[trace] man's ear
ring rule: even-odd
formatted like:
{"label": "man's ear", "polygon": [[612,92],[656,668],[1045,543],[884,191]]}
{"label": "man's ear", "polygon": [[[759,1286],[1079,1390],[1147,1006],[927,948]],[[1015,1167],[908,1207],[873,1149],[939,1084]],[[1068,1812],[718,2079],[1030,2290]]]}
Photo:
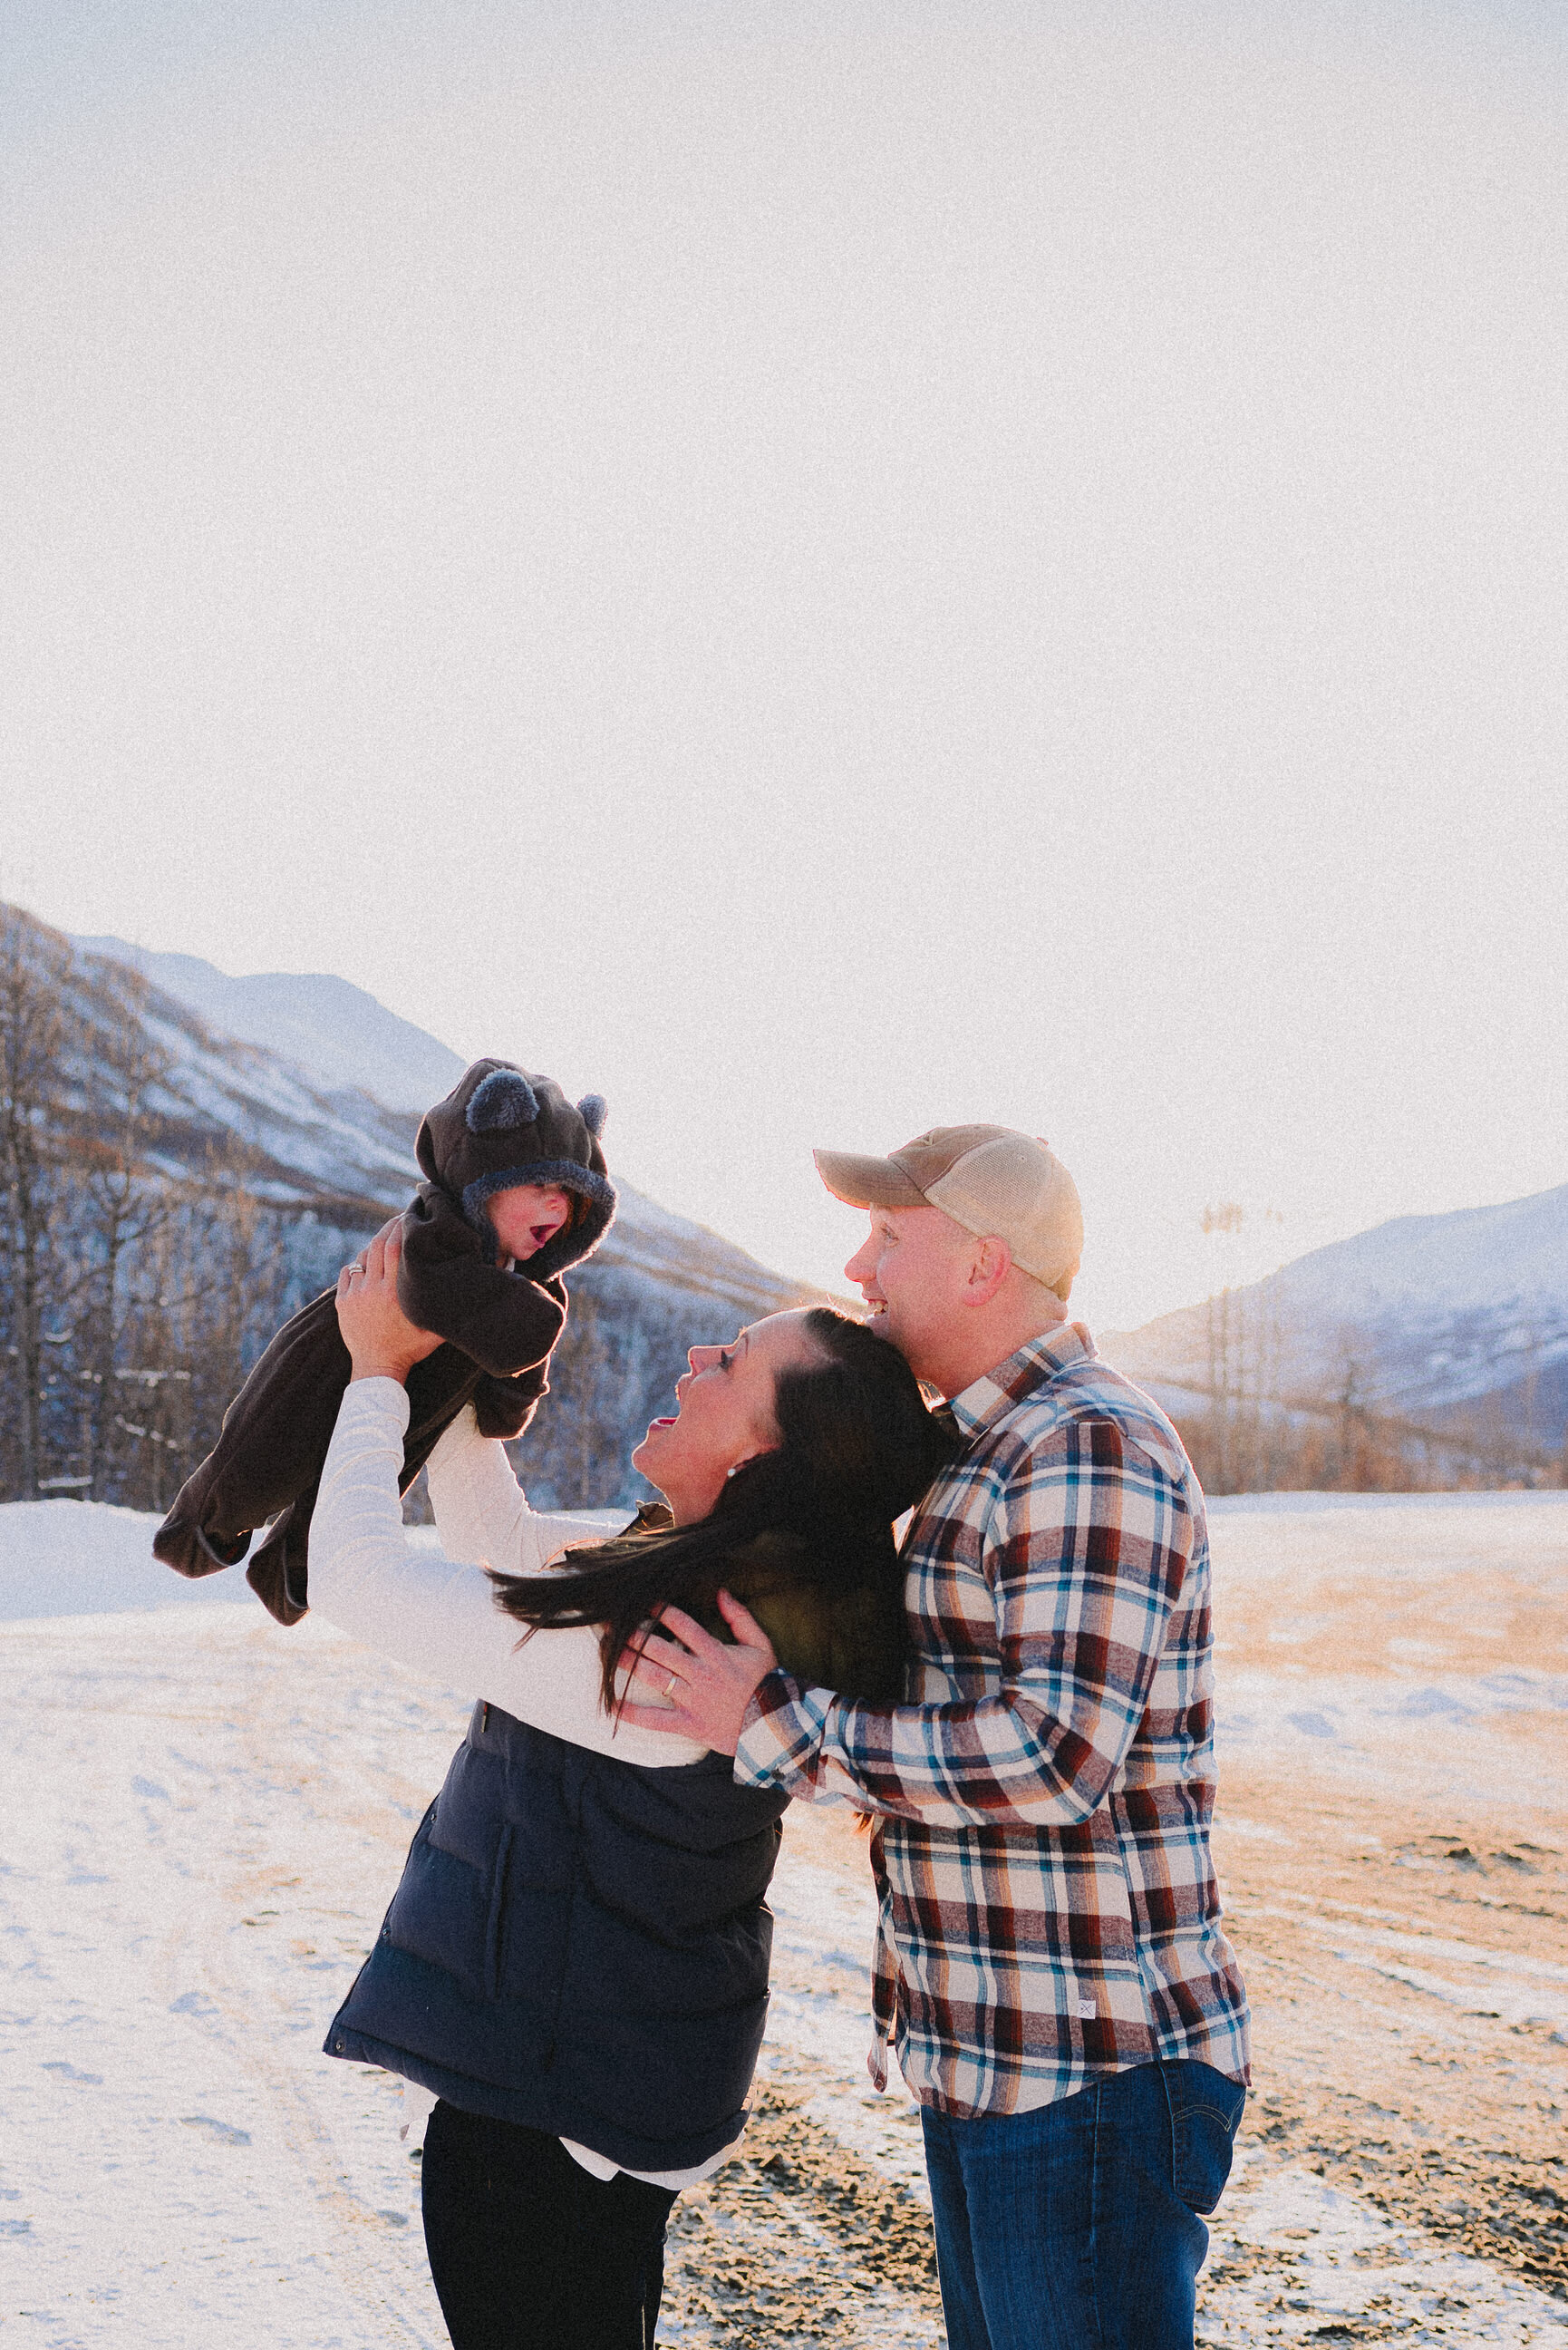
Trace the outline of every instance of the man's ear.
{"label": "man's ear", "polygon": [[986,1236],[976,1241],[961,1300],[964,1305],[973,1308],[987,1306],[997,1295],[1013,1267],[1011,1251],[1005,1241],[996,1236]]}

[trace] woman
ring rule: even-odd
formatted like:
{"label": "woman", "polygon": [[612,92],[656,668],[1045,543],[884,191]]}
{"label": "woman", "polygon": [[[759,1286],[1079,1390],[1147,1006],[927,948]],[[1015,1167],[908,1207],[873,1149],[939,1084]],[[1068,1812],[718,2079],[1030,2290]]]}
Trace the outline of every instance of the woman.
{"label": "woman", "polygon": [[734,1785],[729,1759],[617,1720],[618,1663],[625,1640],[670,1603],[715,1625],[722,1586],[750,1606],[785,1664],[804,1678],[871,1698],[900,1694],[905,1636],[892,1520],[911,1504],[950,1449],[900,1357],[864,1327],[826,1308],[778,1315],[750,1326],[731,1348],[693,1347],[673,1419],[656,1420],[631,1458],[669,1503],[638,1530],[543,1573],[582,1523],[531,1513],[504,1455],[464,1414],[431,1458],[430,1485],[446,1557],[414,1548],[403,1532],[396,1487],[409,1370],[433,1346],[397,1305],[395,1229],[339,1277],[338,1318],[353,1365],[312,1522],[312,1606],[359,1639],[479,1692],[468,1735],[418,1834],[379,1939],[327,2037],[329,2054],[387,2066],[439,2095],[425,2140],[422,2197],[432,2274],[456,2350],[645,2350],[658,2314],[665,2222],[676,2191],[715,2169],[738,2136],[763,2026],[771,1920],[762,1899],[777,1854],[783,1797]]}

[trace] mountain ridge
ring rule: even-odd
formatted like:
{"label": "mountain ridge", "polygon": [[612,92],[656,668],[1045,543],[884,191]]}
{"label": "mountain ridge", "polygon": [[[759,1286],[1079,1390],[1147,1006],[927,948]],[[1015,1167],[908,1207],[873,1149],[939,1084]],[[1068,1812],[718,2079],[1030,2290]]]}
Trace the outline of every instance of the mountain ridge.
{"label": "mountain ridge", "polygon": [[421,1113],[455,1085],[465,1065],[455,1052],[428,1032],[393,1014],[367,991],[329,972],[230,975],[203,959],[177,951],[152,951],[111,936],[78,937],[71,941],[79,950],[132,967],[165,995],[192,1010],[216,1034],[261,1047],[313,1073],[332,1089],[361,1089],[389,1109]]}
{"label": "mountain ridge", "polygon": [[[259,1145],[265,1128],[264,1096],[271,1090],[296,1134],[294,1166],[324,1184],[329,1176],[321,1156],[337,1150],[340,1164],[386,1185],[365,1191],[390,1211],[402,1206],[421,1176],[411,1151],[419,1117],[451,1089],[467,1066],[452,1049],[352,983],[330,974],[263,973],[234,978],[200,958],[142,949],[116,939],[76,937],[71,943],[81,951],[130,965],[162,997],[190,1012],[219,1046],[217,1054],[198,1053],[192,1070],[217,1118]],[[769,1269],[723,1236],[658,1203],[615,1177],[620,1207],[596,1259],[705,1291],[746,1311],[764,1313],[823,1294],[812,1284]],[[234,1042],[283,1065],[277,1073],[254,1063],[254,1086],[243,1090],[234,1080],[245,1063],[229,1048]],[[321,1154],[311,1141],[306,1097],[329,1114],[320,1127]],[[407,1126],[406,1158],[383,1159],[383,1148]],[[218,1015],[233,1014],[244,1023],[234,1028]],[[227,1085],[213,1065],[214,1056],[231,1077]]]}
{"label": "mountain ridge", "polygon": [[[347,1001],[363,1028],[373,1011],[379,1064],[403,1099],[422,1086],[421,1109],[446,1092],[464,1065],[446,1046],[327,974],[306,977],[277,992],[247,981],[244,1009],[250,1039],[224,1035],[213,1025],[212,988],[197,958],[132,956],[128,965],[96,943],[69,941],[84,1005],[96,993],[139,1034],[163,1072],[148,1091],[143,1162],[192,1193],[215,1182],[220,1194],[242,1190],[283,1220],[289,1281],[277,1318],[321,1288],[370,1230],[404,1207],[421,1178],[413,1152],[420,1109],[389,1107],[362,1085],[334,1082],[364,1063],[348,1048],[321,1051],[321,1066],[303,1066],[265,1041],[270,1035],[306,1049]],[[513,1451],[538,1504],[553,1508],[636,1503],[648,1495],[628,1458],[652,1416],[665,1411],[691,1344],[732,1337],[739,1324],[824,1297],[815,1286],[771,1270],[729,1241],[618,1181],[618,1213],[596,1253],[570,1274],[571,1312],[551,1366],[553,1395]],[[132,974],[129,991],[101,983],[117,963]],[[99,1089],[87,1068],[79,1089],[84,1105]],[[91,1049],[113,1053],[100,1019]],[[161,976],[185,989],[183,999],[162,989]]]}
{"label": "mountain ridge", "polygon": [[[1223,1309],[1228,1346],[1240,1351],[1218,1376],[1309,1409],[1334,1397],[1440,1429],[1467,1426],[1481,1409],[1542,1444],[1560,1444],[1568,1430],[1568,1183],[1517,1200],[1432,1214],[1395,1217],[1293,1260],[1268,1277],[1231,1291]],[[258,974],[233,980],[199,958],[151,952],[113,940],[76,941],[78,949],[130,962],[164,999],[163,1029],[184,1031],[185,1090],[269,1162],[257,1188],[330,1217],[367,1202],[390,1212],[418,1177],[410,1154],[418,1112],[452,1084],[463,1065],[450,1047],[333,974]],[[668,1296],[707,1299],[751,1315],[824,1295],[763,1265],[732,1243],[620,1183],[620,1212],[593,1262],[599,1284],[625,1287],[620,1310],[644,1283]],[[1101,1337],[1102,1351],[1179,1414],[1201,1413],[1213,1400],[1215,1308],[1204,1302]],[[213,1036],[209,1023],[222,1007],[238,1011],[249,1034],[238,1039]],[[400,1101],[394,1107],[360,1081],[371,1068]],[[301,1062],[280,1048],[288,1044],[319,1057]]]}
{"label": "mountain ridge", "polygon": [[1206,1403],[1214,1389],[1217,1344],[1236,1351],[1243,1379],[1265,1376],[1275,1398],[1285,1403],[1354,1393],[1362,1405],[1445,1429],[1460,1428],[1480,1409],[1544,1446],[1562,1442],[1568,1430],[1568,1184],[1478,1208],[1394,1218],[1290,1262],[1264,1279],[1235,1289],[1220,1306],[1210,1301],[1174,1311],[1132,1331],[1106,1333],[1102,1348],[1129,1375],[1165,1396]]}

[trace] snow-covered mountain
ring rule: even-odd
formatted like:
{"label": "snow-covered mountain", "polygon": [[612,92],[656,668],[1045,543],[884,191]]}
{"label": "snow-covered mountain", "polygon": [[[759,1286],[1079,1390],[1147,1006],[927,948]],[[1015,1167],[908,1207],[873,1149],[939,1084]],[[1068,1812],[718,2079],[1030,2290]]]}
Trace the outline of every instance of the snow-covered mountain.
{"label": "snow-covered mountain", "polygon": [[[1567,1185],[1523,1199],[1481,1209],[1397,1219],[1288,1263],[1270,1280],[1233,1294],[1229,1311],[1239,1347],[1262,1346],[1278,1361],[1272,1382],[1286,1399],[1333,1397],[1351,1380],[1359,1401],[1438,1428],[1453,1427],[1483,1410],[1544,1445],[1561,1443],[1568,1419],[1568,1189]],[[1133,1377],[1163,1390],[1201,1398],[1210,1381],[1214,1319],[1200,1305],[1163,1317],[1134,1333],[1107,1336],[1105,1351]]]}
{"label": "snow-covered mountain", "polygon": [[[365,991],[330,974],[260,974],[233,978],[198,957],[144,950],[112,938],[78,938],[76,947],[137,969],[156,991],[156,1031],[180,1055],[184,1092],[220,1125],[240,1134],[272,1162],[267,1196],[296,1197],[298,1182],[400,1206],[418,1176],[410,1149],[420,1114],[451,1089],[465,1066],[455,1052],[422,1029],[390,1012]],[[805,1285],[772,1273],[722,1237],[659,1205],[618,1179],[620,1210],[597,1259],[723,1301],[747,1313],[769,1312],[806,1294]]]}
{"label": "snow-covered mountain", "polygon": [[[327,1076],[300,1066],[260,1045],[222,1034],[196,1012],[150,980],[144,994],[119,1010],[134,1019],[164,1070],[148,1097],[146,1142],[151,1161],[170,1175],[199,1178],[211,1164],[213,1151],[239,1145],[239,1164],[248,1190],[272,1206],[309,1211],[322,1222],[351,1231],[364,1225],[409,1191],[417,1118],[407,1111],[389,1109],[360,1087],[338,1086]],[[106,998],[94,983],[108,958],[92,950],[78,954],[78,989],[88,1052],[107,1050]]]}
{"label": "snow-covered mountain", "polygon": [[430,1034],[394,1014],[366,992],[332,974],[272,973],[231,977],[208,962],[183,953],[151,951],[110,936],[75,939],[78,948],[132,966],[165,995],[193,1012],[216,1035],[256,1045],[306,1071],[329,1092],[358,1088],[392,1110],[421,1112],[451,1089],[465,1066],[458,1055]]}
{"label": "snow-covered mountain", "polygon": [[[1268,1335],[1273,1386],[1287,1399],[1340,1395],[1349,1379],[1360,1401],[1441,1428],[1484,1408],[1545,1443],[1560,1442],[1568,1415],[1568,1186],[1499,1206],[1395,1220],[1303,1257],[1231,1299],[1234,1326]],[[411,1180],[415,1115],[452,1087],[463,1065],[446,1045],[332,974],[228,976],[201,959],[94,938],[78,946],[132,965],[158,990],[151,1007],[162,1039],[179,1049],[183,1095],[266,1160],[263,1191],[331,1214],[362,1202],[400,1204]],[[807,1294],[720,1237],[621,1185],[619,1216],[595,1262],[605,1271],[754,1315]],[[1103,1341],[1114,1360],[1187,1409],[1201,1405],[1211,1374],[1210,1317],[1202,1305]]]}
{"label": "snow-covered mountain", "polygon": [[[289,1229],[293,1304],[328,1279],[348,1248],[407,1201],[420,1175],[412,1154],[419,1112],[449,1090],[463,1067],[455,1053],[358,990],[328,976],[232,979],[192,957],[148,954],[109,940],[76,940],[79,987],[88,1000],[105,964],[130,963],[147,987],[135,1019],[170,1065],[151,1103],[147,1155],[169,1174],[202,1180],[220,1158],[255,1196],[282,1211]],[[559,1397],[539,1415],[520,1451],[535,1497],[548,1507],[639,1498],[643,1488],[626,1463],[652,1414],[664,1410],[692,1342],[730,1338],[742,1322],[816,1296],[815,1289],[768,1269],[730,1242],[618,1182],[618,1216],[594,1257],[569,1277],[574,1310],[551,1374]],[[388,1089],[384,1099],[366,1087],[369,1069]],[[231,1011],[244,1025],[243,1036],[221,1026]]]}

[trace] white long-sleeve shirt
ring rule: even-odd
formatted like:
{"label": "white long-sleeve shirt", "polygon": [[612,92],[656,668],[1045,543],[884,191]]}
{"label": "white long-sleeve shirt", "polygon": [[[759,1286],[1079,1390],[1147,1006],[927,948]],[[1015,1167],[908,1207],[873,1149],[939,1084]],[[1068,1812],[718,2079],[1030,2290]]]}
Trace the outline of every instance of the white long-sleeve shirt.
{"label": "white long-sleeve shirt", "polygon": [[500,1611],[483,1565],[522,1575],[544,1573],[567,1544],[607,1539],[629,1522],[625,1511],[575,1517],[532,1511],[499,1442],[483,1438],[468,1409],[443,1435],[429,1463],[429,1480],[441,1550],[413,1544],[402,1523],[397,1483],[410,1406],[400,1383],[379,1378],[353,1382],[344,1395],[310,1525],[311,1609],[367,1646],[572,1742],[647,1768],[691,1764],[707,1751],[688,1739],[614,1722],[603,1709],[598,1635],[592,1627],[551,1628],[523,1641],[523,1627]]}
{"label": "white long-sleeve shirt", "polygon": [[[524,1721],[580,1746],[647,1768],[670,1768],[699,1761],[708,1750],[685,1738],[613,1721],[603,1706],[599,1638],[593,1627],[541,1628],[519,1646],[522,1627],[498,1609],[484,1565],[513,1574],[544,1574],[567,1544],[609,1539],[629,1522],[625,1511],[566,1516],[532,1511],[499,1442],[481,1437],[470,1408],[444,1432],[428,1464],[431,1496],[442,1546],[440,1552],[411,1543],[403,1523],[397,1483],[410,1410],[405,1388],[390,1378],[353,1381],[346,1390],[323,1471],[310,1529],[310,1610],[364,1644],[445,1685],[464,1689]],[[707,2177],[729,2156],[727,2147],[701,2166],[677,2173],[628,2173],[657,2186],[678,2189]],[[596,2177],[611,2178],[618,2167],[593,2149],[563,2138],[566,2150]]]}

